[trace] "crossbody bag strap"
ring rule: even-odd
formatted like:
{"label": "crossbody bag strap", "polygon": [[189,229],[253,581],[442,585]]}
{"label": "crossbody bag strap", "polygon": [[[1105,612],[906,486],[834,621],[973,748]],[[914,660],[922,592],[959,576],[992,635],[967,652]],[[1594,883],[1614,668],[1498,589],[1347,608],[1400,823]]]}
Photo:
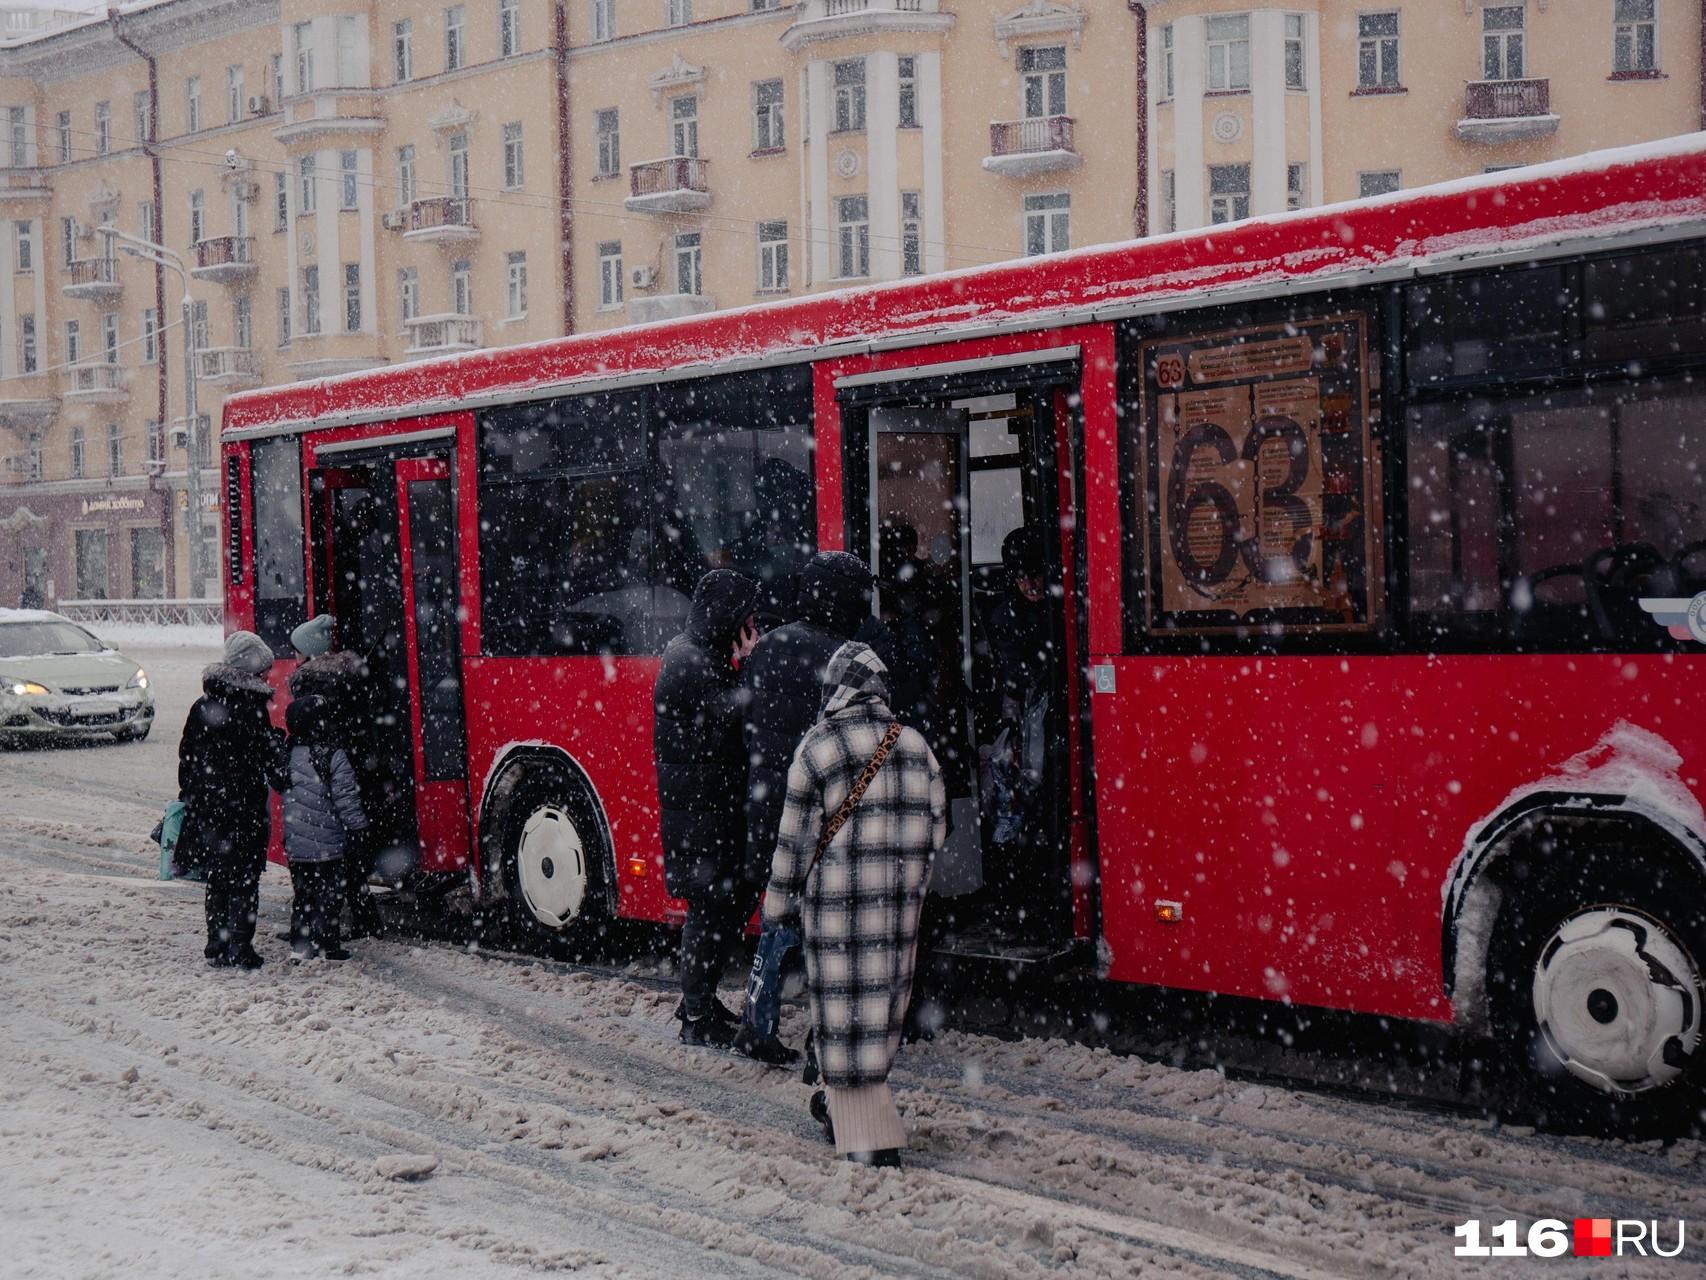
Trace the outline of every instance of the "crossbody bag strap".
{"label": "crossbody bag strap", "polygon": [[896,720],[890,724],[881,742],[847,796],[837,810],[825,824],[815,851],[806,871],[808,877],[824,855],[830,844],[854,812],[869,786],[886,761],[902,732],[902,725]]}

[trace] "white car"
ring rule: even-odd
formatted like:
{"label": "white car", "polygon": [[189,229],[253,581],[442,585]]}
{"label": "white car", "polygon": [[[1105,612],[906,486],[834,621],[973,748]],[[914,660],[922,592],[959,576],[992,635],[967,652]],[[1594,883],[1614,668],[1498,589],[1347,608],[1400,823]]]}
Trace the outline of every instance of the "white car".
{"label": "white car", "polygon": [[108,735],[122,742],[144,739],[152,727],[155,709],[147,675],[137,663],[115,651],[83,627],[58,614],[47,611],[0,609],[0,745],[35,739],[86,739]]}

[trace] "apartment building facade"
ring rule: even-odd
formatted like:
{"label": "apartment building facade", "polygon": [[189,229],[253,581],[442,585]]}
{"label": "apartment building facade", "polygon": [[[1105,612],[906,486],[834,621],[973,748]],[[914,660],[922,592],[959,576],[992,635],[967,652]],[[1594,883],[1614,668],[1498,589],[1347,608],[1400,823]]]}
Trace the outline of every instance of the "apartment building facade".
{"label": "apartment building facade", "polygon": [[[1330,201],[1696,129],[1701,121],[1701,8],[1687,0],[1534,0],[1521,4],[1420,0],[1374,7],[1316,0],[1263,9],[1223,0],[572,0],[168,0],[0,45],[0,601],[178,596],[218,592],[216,427],[227,391],[989,262]],[[186,296],[195,393],[183,362]],[[203,563],[190,562],[199,521]]]}

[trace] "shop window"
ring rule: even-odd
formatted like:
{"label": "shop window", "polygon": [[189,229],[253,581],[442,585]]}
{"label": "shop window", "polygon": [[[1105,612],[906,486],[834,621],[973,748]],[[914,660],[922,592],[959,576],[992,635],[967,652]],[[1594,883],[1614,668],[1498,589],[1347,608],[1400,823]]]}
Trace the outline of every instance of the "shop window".
{"label": "shop window", "polygon": [[288,637],[292,629],[307,619],[303,499],[300,443],[293,439],[255,441],[250,447],[252,520],[254,532],[256,632],[282,657],[292,652]]}

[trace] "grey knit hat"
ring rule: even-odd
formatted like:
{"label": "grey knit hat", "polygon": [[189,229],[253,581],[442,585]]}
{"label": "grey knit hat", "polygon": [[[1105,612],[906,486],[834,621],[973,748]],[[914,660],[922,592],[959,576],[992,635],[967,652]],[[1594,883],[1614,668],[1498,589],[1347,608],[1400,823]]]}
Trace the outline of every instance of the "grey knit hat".
{"label": "grey knit hat", "polygon": [[324,655],[333,647],[335,620],[331,614],[321,614],[295,628],[290,635],[291,645],[305,658],[311,659]]}
{"label": "grey knit hat", "polygon": [[224,645],[223,660],[225,664],[251,675],[259,676],[265,674],[274,665],[274,655],[270,647],[255,633],[239,629],[227,637]]}

